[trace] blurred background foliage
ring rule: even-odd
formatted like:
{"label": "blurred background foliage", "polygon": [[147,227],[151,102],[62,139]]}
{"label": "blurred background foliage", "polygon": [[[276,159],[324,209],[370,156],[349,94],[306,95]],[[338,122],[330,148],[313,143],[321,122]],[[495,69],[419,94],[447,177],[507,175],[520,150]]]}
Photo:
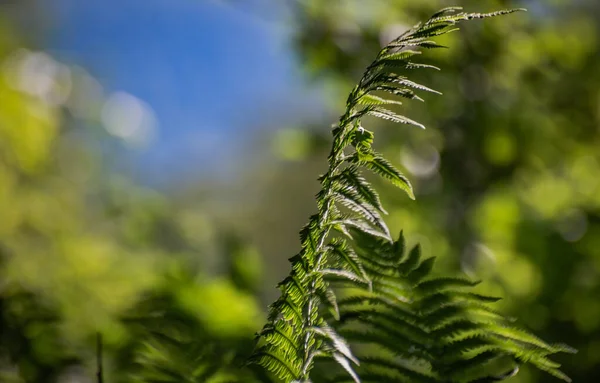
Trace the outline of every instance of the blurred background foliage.
{"label": "blurred background foliage", "polygon": [[[548,341],[566,342],[580,350],[578,355],[561,357],[565,372],[578,382],[596,382],[600,377],[600,5],[596,0],[463,1],[421,0],[305,0],[288,2],[284,22],[292,26],[292,47],[306,74],[304,80],[322,86],[327,112],[304,116],[295,126],[258,130],[245,145],[254,153],[253,161],[240,161],[235,179],[202,177],[172,181],[164,191],[151,190],[122,170],[127,158],[119,141],[102,127],[102,108],[108,100],[99,82],[83,68],[53,59],[36,36],[43,30],[40,17],[36,1],[0,2],[0,382],[93,382],[96,333],[103,335],[106,381],[154,381],[166,376],[193,382],[251,381],[252,376],[238,367],[252,349],[252,335],[261,327],[266,306],[276,295],[275,285],[288,271],[287,258],[298,250],[297,232],[315,208],[316,178],[325,168],[331,123],[338,117],[347,93],[381,46],[407,28],[445,5],[461,5],[473,12],[526,6],[530,12],[469,25],[439,41],[452,49],[425,53],[422,62],[442,67],[442,71],[413,72],[414,78],[446,94],[407,105],[404,114],[427,125],[425,132],[367,121],[376,131],[377,148],[403,168],[414,183],[417,201],[413,203],[384,185],[379,185],[391,229],[404,231],[409,242],[421,242],[424,256],[437,255],[441,271],[463,272],[486,281],[480,289],[507,297],[499,305]],[[547,377],[526,369],[510,382],[543,382]],[[184,350],[171,347],[174,339],[190,346]]]}

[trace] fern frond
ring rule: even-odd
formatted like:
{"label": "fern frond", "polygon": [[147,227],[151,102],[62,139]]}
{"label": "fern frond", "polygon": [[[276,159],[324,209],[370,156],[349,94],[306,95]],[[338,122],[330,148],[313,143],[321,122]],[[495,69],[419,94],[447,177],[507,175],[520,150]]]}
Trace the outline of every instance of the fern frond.
{"label": "fern frond", "polygon": [[[302,250],[291,259],[292,273],[278,285],[282,296],[270,308],[269,322],[260,334],[255,354],[250,361],[264,367],[284,382],[309,383],[316,359],[338,367],[327,368],[328,375],[321,380],[331,382],[385,382],[462,383],[500,380],[516,372],[520,363],[529,363],[563,380],[569,380],[547,357],[557,352],[569,351],[566,347],[550,345],[518,327],[487,305],[497,299],[465,291],[478,283],[461,277],[429,277],[436,258],[422,259],[419,245],[407,253],[402,235],[394,242],[382,217],[385,212],[375,188],[361,176],[362,170],[369,170],[415,198],[410,181],[381,154],[373,150],[374,133],[363,126],[362,118],[371,116],[397,123],[425,128],[422,124],[384,107],[403,104],[394,97],[424,101],[416,92],[441,93],[424,85],[412,81],[398,72],[424,68],[439,68],[410,61],[424,49],[443,48],[430,38],[456,30],[459,21],[509,14],[515,9],[484,14],[463,12],[456,6],[436,12],[429,20],[410,29],[383,48],[348,97],[345,111],[332,131],[333,139],[326,173],[319,177],[321,188],[316,197],[318,211],[300,233]],[[499,364],[497,373],[486,368],[493,364]],[[340,291],[351,296],[339,299]]]}
{"label": "fern frond", "polygon": [[[374,351],[357,354],[361,364],[357,371],[360,377],[372,373],[369,361],[377,358],[379,365],[382,359],[391,366],[397,355],[412,358],[411,364],[430,366],[426,375],[434,382],[476,382],[493,381],[504,374],[490,376],[484,367],[493,360],[503,360],[502,371],[513,371],[516,364],[527,363],[569,382],[568,377],[559,370],[560,365],[550,360],[548,356],[561,352],[573,352],[571,348],[560,345],[551,345],[530,333],[517,327],[487,304],[498,299],[461,290],[470,288],[477,283],[461,278],[440,278],[421,281],[429,272],[433,264],[432,257],[421,261],[416,246],[397,266],[398,278],[386,278],[386,294],[377,291],[378,278],[389,273],[389,269],[374,270],[365,268],[374,282],[374,297],[358,296],[339,302],[341,320],[335,324],[340,328],[339,332],[356,344],[371,345],[373,350],[387,350],[390,354],[387,358]],[[378,254],[382,249],[372,249],[372,257],[376,259],[389,256]],[[396,296],[388,293],[394,288],[401,293]],[[413,377],[397,381],[418,382]],[[361,329],[355,328],[357,323],[361,325]]]}

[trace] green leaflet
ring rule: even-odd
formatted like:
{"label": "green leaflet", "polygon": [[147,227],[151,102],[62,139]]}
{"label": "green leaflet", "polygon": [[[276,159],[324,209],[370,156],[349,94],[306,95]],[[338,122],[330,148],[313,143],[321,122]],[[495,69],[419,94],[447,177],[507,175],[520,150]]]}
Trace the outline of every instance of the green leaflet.
{"label": "green leaflet", "polygon": [[420,245],[416,245],[409,253],[408,258],[398,266],[404,274],[408,274],[414,270],[419,267],[420,257],[421,252]]}
{"label": "green leaflet", "polygon": [[360,175],[359,171],[356,167],[352,166],[345,169],[341,174],[339,180],[341,184],[347,187],[355,188],[356,192],[361,196],[360,197],[382,213],[387,214],[382,205],[378,194],[371,184],[370,184]]}
{"label": "green leaflet", "polygon": [[402,105],[402,102],[394,100],[390,100],[386,99],[373,95],[369,94],[364,94],[366,95],[361,96],[359,100],[358,101],[359,104],[367,106],[374,105]]}
{"label": "green leaflet", "polygon": [[402,50],[404,51],[389,54],[383,55],[379,60],[375,61],[376,64],[383,60],[390,60],[405,61],[412,56],[421,54],[421,52],[419,51],[407,50]]}
{"label": "green leaflet", "polygon": [[335,238],[328,247],[331,255],[332,261],[338,261],[338,268],[349,268],[354,274],[359,275],[365,280],[369,280],[358,256],[352,247],[348,246],[346,241]]}
{"label": "green leaflet", "polygon": [[313,328],[313,331],[323,337],[326,341],[330,342],[330,345],[335,352],[357,365],[360,365],[359,361],[355,358],[350,349],[345,339],[340,336],[334,329],[326,325],[321,326],[323,327],[317,327]]}
{"label": "green leaflet", "polygon": [[430,18],[430,20],[434,20],[441,17],[449,15],[453,15],[455,12],[459,12],[462,11],[462,7],[454,6],[449,6],[451,7],[446,7],[441,9],[433,14]]}
{"label": "green leaflet", "polygon": [[360,383],[361,381],[359,377],[353,369],[347,359],[343,357],[344,356],[336,352],[333,353],[333,358],[345,369],[352,378],[355,383]]}
{"label": "green leaflet", "polygon": [[367,114],[393,122],[403,124],[407,124],[416,126],[425,130],[425,126],[415,121],[390,111],[383,108],[375,107],[370,107]]}
{"label": "green leaflet", "polygon": [[415,199],[411,183],[407,178],[388,161],[381,155],[377,153],[374,153],[370,156],[362,156],[356,155],[350,160],[353,162],[370,170],[388,180],[395,186],[405,191],[411,199]]}
{"label": "green leaflet", "polygon": [[[423,101],[416,92],[440,93],[403,76],[410,70],[435,67],[408,61],[424,49],[443,47],[430,38],[452,32],[460,21],[508,14],[516,10],[501,11],[487,14],[462,13],[460,8],[450,7],[437,12],[427,21],[414,27],[383,48],[348,97],[344,113],[332,131],[333,140],[326,173],[319,178],[322,187],[316,197],[318,211],[301,231],[301,251],[291,259],[292,272],[279,286],[282,296],[271,305],[269,321],[259,335],[256,350],[249,362],[261,366],[284,383],[333,382],[367,382],[480,383],[501,380],[516,373],[520,363],[529,363],[563,380],[569,380],[548,357],[555,353],[574,351],[565,346],[549,344],[520,328],[488,305],[498,300],[468,291],[478,283],[461,277],[431,277],[435,258],[422,259],[418,244],[407,255],[403,235],[394,241],[381,214],[385,212],[376,190],[360,173],[369,170],[415,198],[410,181],[383,155],[373,150],[375,132],[364,128],[362,118],[372,116],[396,123],[425,128],[420,123],[386,108],[402,104],[397,97]],[[316,362],[326,364],[325,375],[317,375]]]}
{"label": "green leaflet", "polygon": [[406,64],[406,69],[434,69],[439,71],[441,69],[440,68],[435,66],[426,64],[409,62],[409,63]]}
{"label": "green leaflet", "polygon": [[[440,95],[442,93],[418,83],[413,82],[402,76],[400,76],[392,72],[392,73],[383,72],[377,74],[368,80],[364,86],[368,89],[371,89],[378,86],[394,86],[401,90],[409,88],[424,91]],[[382,63],[381,69],[385,71],[387,65],[385,60],[380,62]],[[396,65],[394,62],[394,67]]]}
{"label": "green leaflet", "polygon": [[371,204],[359,191],[358,188],[353,185],[338,183],[335,188],[334,195],[335,200],[358,214],[366,220],[383,231],[389,236],[389,232],[383,220],[376,207]]}
{"label": "green leaflet", "polygon": [[337,297],[332,289],[326,289],[322,294],[322,298],[326,298],[325,299],[329,304],[330,308],[330,312],[336,320],[340,320],[340,316],[339,307],[337,303]]}

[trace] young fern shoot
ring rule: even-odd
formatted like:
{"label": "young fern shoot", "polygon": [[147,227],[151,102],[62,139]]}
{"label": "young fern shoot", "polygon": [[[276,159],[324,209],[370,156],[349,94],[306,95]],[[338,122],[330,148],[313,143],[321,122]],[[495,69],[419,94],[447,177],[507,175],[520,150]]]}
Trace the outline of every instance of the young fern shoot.
{"label": "young fern shoot", "polygon": [[[290,259],[293,271],[278,286],[282,294],[269,308],[268,322],[259,334],[258,345],[249,362],[261,366],[284,382],[310,383],[316,357],[336,364],[322,381],[379,382],[487,382],[501,380],[516,372],[520,363],[530,363],[564,380],[569,380],[547,356],[560,351],[573,351],[565,345],[549,345],[525,331],[515,328],[499,314],[485,305],[496,299],[462,291],[475,283],[463,278],[427,278],[433,266],[433,258],[421,261],[418,246],[405,255],[403,236],[394,241],[382,216],[385,212],[375,189],[361,174],[365,169],[381,176],[414,198],[410,181],[382,155],[373,149],[374,134],[361,125],[361,119],[368,115],[399,123],[425,128],[422,124],[387,109],[401,103],[398,98],[422,100],[415,91],[440,93],[397,74],[406,70],[435,67],[411,61],[420,48],[436,48],[441,46],[429,39],[455,30],[460,21],[509,14],[516,9],[484,14],[463,12],[456,6],[438,11],[427,21],[412,28],[383,48],[347,99],[346,110],[333,130],[333,140],[326,173],[320,177],[321,189],[316,198],[318,211],[300,232],[302,250]],[[338,301],[335,288],[351,286],[354,295]],[[375,345],[377,352],[369,354],[360,344]],[[362,355],[355,354],[349,343],[357,343]],[[492,366],[499,366],[495,373]]]}

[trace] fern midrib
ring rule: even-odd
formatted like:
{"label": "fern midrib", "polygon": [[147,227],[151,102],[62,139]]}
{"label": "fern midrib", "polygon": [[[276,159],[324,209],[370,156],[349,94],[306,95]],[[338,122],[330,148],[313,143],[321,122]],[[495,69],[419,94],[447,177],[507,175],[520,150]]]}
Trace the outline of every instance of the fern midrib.
{"label": "fern midrib", "polygon": [[[322,270],[322,265],[326,264],[325,242],[330,232],[332,223],[330,217],[332,208],[335,203],[334,196],[333,180],[341,173],[340,169],[348,158],[344,153],[344,149],[349,145],[342,145],[345,138],[352,132],[353,115],[356,111],[358,101],[365,93],[361,86],[367,78],[371,69],[370,65],[364,72],[357,86],[351,92],[348,97],[346,110],[340,119],[340,123],[334,131],[330,155],[328,157],[328,170],[321,178],[321,189],[325,194],[316,200],[319,207],[319,238],[314,254],[317,259],[313,268],[308,274],[315,274]],[[310,366],[314,355],[310,346],[314,333],[310,330],[315,324],[312,319],[312,311],[318,308],[318,298],[316,292],[316,278],[312,277],[308,291],[309,296],[306,306],[305,319],[303,328],[304,334],[304,355],[302,363],[301,381],[309,381]],[[388,51],[383,49],[377,56],[377,60]],[[302,252],[309,250],[303,245]]]}
{"label": "fern midrib", "polygon": [[[344,151],[344,147],[338,144],[343,141],[344,133],[349,134],[348,127],[349,123],[346,121],[351,114],[354,108],[349,108],[341,119],[340,129],[334,136],[332,147],[328,163],[329,165],[328,170],[322,178],[321,185],[321,190],[325,191],[325,195],[316,200],[319,206],[319,227],[320,231],[315,252],[316,262],[313,270],[308,271],[312,275],[322,270],[323,266],[326,262],[325,242],[330,232],[332,223],[329,219],[334,202],[333,196],[334,190],[332,186],[332,180],[341,173],[339,169],[343,164],[345,160]],[[310,283],[308,300],[303,331],[305,332],[304,351],[304,356],[302,364],[302,374],[301,379],[306,382],[309,378],[310,367],[314,354],[310,346],[314,333],[310,330],[314,325],[311,313],[318,308],[318,298],[316,292],[316,278],[313,276]],[[305,246],[303,250],[309,250]]]}

